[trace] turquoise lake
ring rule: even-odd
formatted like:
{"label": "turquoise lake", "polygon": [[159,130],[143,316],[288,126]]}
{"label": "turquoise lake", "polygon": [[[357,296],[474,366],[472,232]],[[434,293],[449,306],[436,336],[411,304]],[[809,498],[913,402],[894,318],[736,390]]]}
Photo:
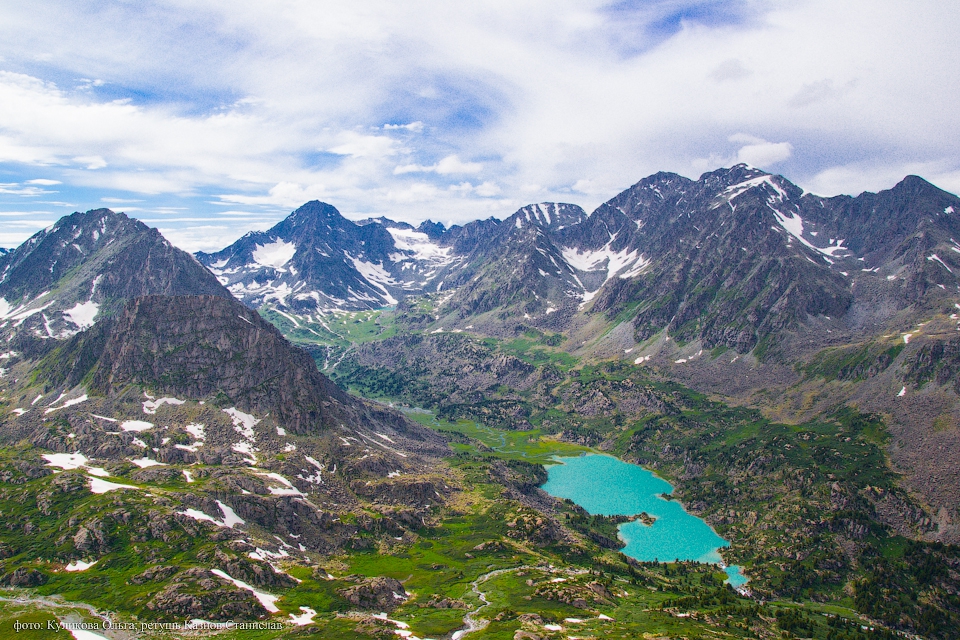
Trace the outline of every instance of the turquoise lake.
{"label": "turquoise lake", "polygon": [[[619,526],[620,535],[626,546],[621,551],[626,555],[640,561],[672,562],[677,559],[719,564],[723,561],[717,549],[730,545],[701,519],[686,512],[680,503],[661,497],[673,493],[673,487],[667,482],[639,466],[627,463],[611,456],[592,454],[575,457],[556,458],[559,464],[547,467],[548,480],[541,488],[552,496],[570,499],[591,514],[608,515],[635,515],[645,512],[657,519],[650,527],[637,520]],[[726,567],[729,583],[736,588],[747,581],[736,566]]]}

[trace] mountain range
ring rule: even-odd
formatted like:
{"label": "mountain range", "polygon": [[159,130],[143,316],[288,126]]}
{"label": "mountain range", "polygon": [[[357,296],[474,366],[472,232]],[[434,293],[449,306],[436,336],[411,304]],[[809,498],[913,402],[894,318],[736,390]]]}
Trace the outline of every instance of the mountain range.
{"label": "mountain range", "polygon": [[[784,178],[739,164],[691,179],[667,172],[649,176],[589,213],[571,203],[532,203],[505,217],[452,226],[426,221],[417,226],[382,218],[350,222],[329,204],[309,201],[268,231],[249,233],[221,251],[190,256],[135,219],[104,209],[73,213],[0,258],[0,509],[12,524],[0,538],[0,583],[23,588],[81,589],[66,573],[99,558],[111,584],[136,584],[127,601],[98,602],[143,616],[265,617],[277,608],[259,589],[285,590],[285,612],[307,594],[378,611],[465,610],[458,598],[424,600],[411,589],[430,572],[476,593],[481,568],[495,575],[535,563],[546,585],[573,579],[581,568],[553,579],[551,563],[593,560],[618,547],[616,522],[593,517],[543,493],[542,447],[593,447],[657,469],[677,484],[688,507],[733,540],[733,556],[753,571],[753,589],[763,597],[858,598],[856,607],[894,629],[947,629],[957,617],[960,528],[960,399],[960,199],[913,175],[881,193],[825,198],[807,193]],[[642,567],[620,556],[589,567],[664,588],[670,569]],[[897,605],[882,576],[895,570],[910,576],[911,601]],[[473,539],[464,547],[444,537],[468,523],[494,537]],[[377,573],[375,558],[394,557],[410,584]],[[621,596],[612,583],[587,589],[606,604]],[[446,634],[468,618],[434,612]],[[932,577],[920,569],[931,563],[952,567]],[[531,619],[510,629],[549,629]],[[778,503],[758,514],[759,495]]]}
{"label": "mountain range", "polygon": [[706,348],[724,346],[746,354],[768,336],[833,322],[839,331],[874,331],[955,300],[960,289],[960,199],[912,175],[885,192],[827,198],[807,194],[784,178],[740,165],[702,175],[697,182],[668,172],[651,175],[587,215],[576,205],[549,203],[526,206],[501,222],[491,219],[448,228],[426,221],[417,228],[383,219],[349,222],[328,204],[309,202],[267,232],[250,233],[220,252],[196,255],[236,297],[250,306],[306,317],[338,311],[360,311],[398,304],[426,293],[453,292],[437,312],[448,329],[473,325],[490,334],[523,324],[566,331],[597,312],[609,318],[630,316],[638,342],[664,330],[680,340],[700,340]]}

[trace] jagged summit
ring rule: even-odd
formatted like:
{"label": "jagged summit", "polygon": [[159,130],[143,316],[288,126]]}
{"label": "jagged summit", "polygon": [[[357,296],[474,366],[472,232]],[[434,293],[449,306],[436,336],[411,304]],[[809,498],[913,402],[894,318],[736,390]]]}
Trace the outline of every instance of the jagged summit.
{"label": "jagged summit", "polygon": [[0,319],[5,321],[1,328],[6,334],[25,333],[44,338],[67,336],[89,326],[121,306],[126,299],[144,295],[212,295],[226,297],[230,295],[193,256],[174,247],[156,230],[122,214],[105,208],[66,216],[50,227],[39,232],[19,247],[0,258]]}
{"label": "jagged summit", "polygon": [[587,214],[581,207],[571,204],[546,202],[537,204],[526,205],[504,221],[506,227],[514,226],[521,229],[524,224],[531,224],[551,233],[567,227],[582,223],[587,218]]}

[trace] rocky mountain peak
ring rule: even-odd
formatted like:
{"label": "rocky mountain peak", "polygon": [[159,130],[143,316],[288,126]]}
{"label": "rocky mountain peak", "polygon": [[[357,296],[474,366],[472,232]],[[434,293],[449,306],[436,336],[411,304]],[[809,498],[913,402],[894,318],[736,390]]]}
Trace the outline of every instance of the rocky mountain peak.
{"label": "rocky mountain peak", "polygon": [[544,202],[544,203],[526,205],[505,220],[504,227],[508,228],[512,227],[521,228],[525,225],[531,225],[549,232],[557,231],[583,222],[588,217],[586,213],[581,207],[572,204]]}
{"label": "rocky mountain peak", "polygon": [[102,247],[123,238],[150,232],[149,228],[140,222],[129,218],[124,214],[105,209],[76,212],[59,220],[52,226],[40,231],[2,260],[3,270],[0,279],[0,291],[5,298],[16,299],[35,296],[53,284]]}
{"label": "rocky mountain peak", "polygon": [[217,402],[261,415],[270,415],[293,434],[317,433],[343,424],[358,425],[370,424],[378,410],[351,397],[320,373],[309,354],[291,345],[277,329],[234,299],[212,296],[148,296],[132,299],[113,317],[76,336],[47,356],[39,367],[50,384],[70,388],[83,383],[90,392],[110,396],[134,384],[158,394],[196,400],[217,398]]}
{"label": "rocky mountain peak", "polygon": [[124,215],[104,208],[65,216],[48,229],[42,230],[12,252],[0,258],[0,320],[6,321],[0,328],[7,337],[24,332],[43,338],[65,337],[94,324],[98,319],[110,314],[130,298],[150,294],[179,295],[203,294],[228,297],[229,293],[194,257],[172,246],[158,231]]}
{"label": "rocky mountain peak", "polygon": [[436,240],[442,237],[446,230],[444,225],[438,222],[434,222],[428,219],[422,222],[416,229],[416,230],[426,234],[430,238]]}

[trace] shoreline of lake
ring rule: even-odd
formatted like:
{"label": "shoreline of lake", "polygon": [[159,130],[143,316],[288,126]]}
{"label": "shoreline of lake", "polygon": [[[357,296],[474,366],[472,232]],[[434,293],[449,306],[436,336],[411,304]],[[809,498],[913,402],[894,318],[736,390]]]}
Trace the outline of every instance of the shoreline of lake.
{"label": "shoreline of lake", "polygon": [[670,483],[644,468],[605,454],[587,454],[574,457],[554,457],[558,464],[547,466],[548,480],[541,488],[554,497],[570,499],[591,514],[635,516],[645,512],[654,518],[654,523],[647,525],[638,517],[617,527],[625,546],[620,552],[639,561],[671,562],[677,560],[693,561],[718,565],[727,573],[727,581],[733,588],[741,588],[748,580],[736,565],[727,566],[718,550],[730,545],[703,520],[687,512],[679,502],[666,498],[675,490]]}

